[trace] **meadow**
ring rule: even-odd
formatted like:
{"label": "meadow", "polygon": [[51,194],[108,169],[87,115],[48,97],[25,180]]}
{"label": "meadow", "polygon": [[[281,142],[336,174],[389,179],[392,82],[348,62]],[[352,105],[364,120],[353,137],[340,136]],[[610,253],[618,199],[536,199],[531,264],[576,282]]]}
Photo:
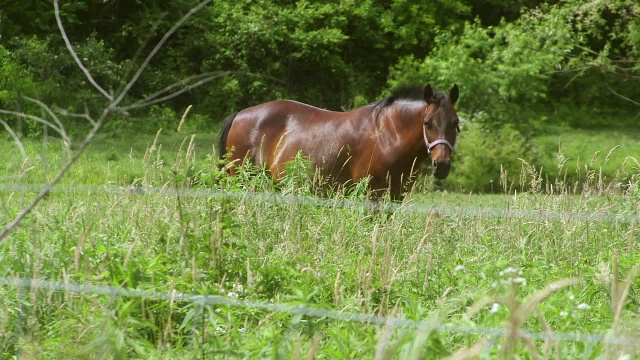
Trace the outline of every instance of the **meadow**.
{"label": "meadow", "polygon": [[[146,359],[237,358],[423,359],[444,358],[595,358],[628,359],[640,356],[640,251],[640,183],[638,171],[621,184],[604,184],[597,169],[580,173],[580,186],[558,179],[550,181],[524,163],[520,184],[505,184],[506,193],[470,194],[448,192],[428,177],[421,178],[406,200],[391,211],[368,211],[363,183],[348,191],[316,197],[303,159],[290,165],[290,173],[277,187],[260,169],[250,169],[231,179],[219,169],[214,149],[216,134],[190,134],[162,131],[129,138],[98,138],[62,182],[0,246],[0,349],[2,358],[59,359],[142,358]],[[3,138],[0,142],[0,224],[9,223],[34,195],[37,185],[47,182],[71,152],[57,141],[25,140],[26,161],[12,142]]]}

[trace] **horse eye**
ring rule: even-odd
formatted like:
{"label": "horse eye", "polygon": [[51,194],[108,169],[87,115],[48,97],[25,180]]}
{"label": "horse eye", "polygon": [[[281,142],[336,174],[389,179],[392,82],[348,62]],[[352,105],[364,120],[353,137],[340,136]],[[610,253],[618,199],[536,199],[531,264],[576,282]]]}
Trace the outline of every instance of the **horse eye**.
{"label": "horse eye", "polygon": [[426,128],[430,130],[431,128],[432,130],[432,125],[431,121],[425,121],[424,124],[426,127]]}

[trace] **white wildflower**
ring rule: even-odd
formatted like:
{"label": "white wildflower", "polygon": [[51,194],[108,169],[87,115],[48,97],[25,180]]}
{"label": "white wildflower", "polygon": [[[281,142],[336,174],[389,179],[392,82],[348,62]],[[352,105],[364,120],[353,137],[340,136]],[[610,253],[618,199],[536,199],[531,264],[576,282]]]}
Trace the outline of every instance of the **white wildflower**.
{"label": "white wildflower", "polygon": [[518,278],[514,278],[513,281],[515,283],[520,283],[524,285],[526,285],[526,279],[522,277],[516,277]]}
{"label": "white wildflower", "polygon": [[501,306],[497,303],[493,303],[492,307],[490,311],[491,314],[493,314],[499,311],[500,307]]}
{"label": "white wildflower", "polygon": [[585,303],[580,303],[582,304],[577,305],[577,309],[581,310],[585,310],[590,308],[590,306],[589,305]]}
{"label": "white wildflower", "polygon": [[505,276],[504,275],[516,272],[517,270],[511,267],[509,267],[499,272],[500,277],[501,276]]}
{"label": "white wildflower", "polygon": [[459,265],[457,266],[453,269],[455,272],[460,271],[465,269],[465,266],[463,265]]}

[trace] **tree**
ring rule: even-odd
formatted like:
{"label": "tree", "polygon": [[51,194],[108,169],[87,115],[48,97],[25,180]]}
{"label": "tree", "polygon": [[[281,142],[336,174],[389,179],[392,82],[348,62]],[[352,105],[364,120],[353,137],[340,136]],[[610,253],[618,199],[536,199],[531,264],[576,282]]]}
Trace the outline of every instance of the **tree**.
{"label": "tree", "polygon": [[[64,111],[60,112],[62,116],[81,117],[89,121],[92,126],[90,130],[66,163],[55,176],[51,182],[42,188],[38,195],[0,232],[0,242],[4,241],[22,221],[38,204],[64,176],[91,143],[96,135],[104,125],[112,114],[147,106],[161,96],[168,97],[178,94],[182,90],[174,90],[177,86],[186,84],[186,82],[180,82],[155,93],[144,99],[125,106],[124,101],[129,91],[140,77],[156,54],[163,46],[172,34],[195,13],[205,7],[212,0],[205,0],[190,10],[166,32],[149,53],[123,87],[114,92],[107,91],[94,78],[86,67],[83,60],[79,58],[70,41],[62,24],[58,0],[54,0],[55,15],[62,37],[68,48],[70,54],[88,81],[103,99],[105,105],[97,118],[93,117],[89,111],[81,114],[70,114]],[[31,119],[37,119],[46,124],[50,127],[59,130],[60,134],[64,136],[64,126],[60,121],[58,115],[45,104],[38,100],[34,100],[43,110],[47,117],[51,117],[53,122],[25,113],[0,109],[0,114],[11,115]],[[209,79],[217,78],[219,74],[208,74]],[[65,141],[71,141],[67,137]]]}

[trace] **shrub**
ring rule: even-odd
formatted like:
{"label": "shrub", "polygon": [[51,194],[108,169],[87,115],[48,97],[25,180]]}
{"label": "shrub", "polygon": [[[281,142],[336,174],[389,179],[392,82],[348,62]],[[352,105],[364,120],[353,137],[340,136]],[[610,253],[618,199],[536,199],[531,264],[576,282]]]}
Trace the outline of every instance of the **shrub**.
{"label": "shrub", "polygon": [[501,172],[506,174],[507,184],[513,184],[519,175],[521,166],[520,158],[526,158],[528,154],[527,142],[520,132],[510,125],[506,125],[496,130],[489,130],[476,123],[468,123],[464,128],[457,146],[453,171],[451,176],[457,188],[472,192],[497,191],[501,189]]}
{"label": "shrub", "polygon": [[[529,121],[540,119],[534,114],[530,113],[525,117],[523,111],[533,109],[546,98],[549,75],[547,74],[561,59],[560,51],[562,46],[542,43],[535,37],[530,36],[524,28],[514,24],[503,24],[499,27],[483,27],[478,23],[467,23],[462,34],[458,36],[448,33],[442,33],[436,38],[434,51],[423,59],[408,57],[403,59],[393,68],[390,82],[394,84],[408,82],[430,83],[445,87],[456,81],[461,87],[461,97],[460,108],[467,112],[474,121],[481,122],[487,127],[500,128],[505,124],[511,124],[519,130],[529,130]],[[550,47],[555,51],[539,51],[543,47]]]}

